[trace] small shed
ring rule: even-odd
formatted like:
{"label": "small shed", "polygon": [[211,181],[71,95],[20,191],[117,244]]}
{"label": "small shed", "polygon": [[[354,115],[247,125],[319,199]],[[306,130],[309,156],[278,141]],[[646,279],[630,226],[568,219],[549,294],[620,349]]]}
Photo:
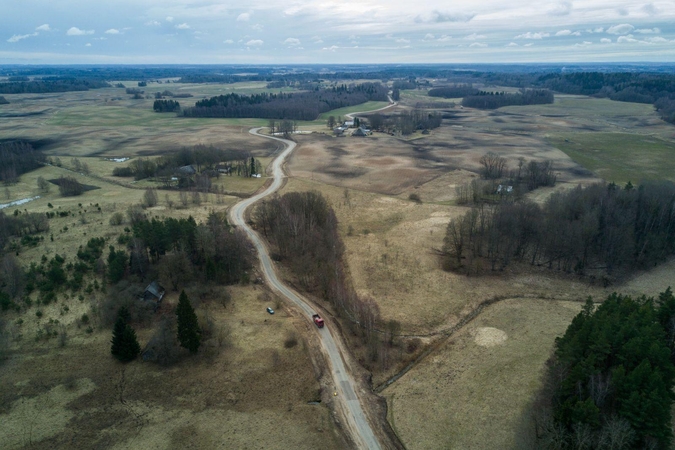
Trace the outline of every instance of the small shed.
{"label": "small shed", "polygon": [[155,304],[155,309],[157,309],[165,293],[165,289],[156,281],[153,281],[147,286],[142,295],[142,300],[152,302]]}

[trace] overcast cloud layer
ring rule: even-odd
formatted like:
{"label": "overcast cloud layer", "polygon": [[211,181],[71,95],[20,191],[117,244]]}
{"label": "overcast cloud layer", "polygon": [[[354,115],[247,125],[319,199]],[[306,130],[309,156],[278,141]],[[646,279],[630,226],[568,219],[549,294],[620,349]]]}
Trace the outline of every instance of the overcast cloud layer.
{"label": "overcast cloud layer", "polygon": [[559,62],[642,61],[675,62],[675,5],[674,1],[596,0],[572,1],[476,0],[472,2],[375,0],[292,0],[281,3],[257,0],[238,2],[207,0],[60,0],[4,1],[0,22],[0,63],[174,63],[197,64],[258,63],[346,63]]}

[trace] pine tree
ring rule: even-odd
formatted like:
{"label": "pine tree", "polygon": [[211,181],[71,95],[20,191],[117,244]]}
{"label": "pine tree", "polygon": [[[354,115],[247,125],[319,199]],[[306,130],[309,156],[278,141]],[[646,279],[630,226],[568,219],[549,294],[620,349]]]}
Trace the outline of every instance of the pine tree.
{"label": "pine tree", "polygon": [[197,353],[199,347],[201,343],[201,333],[196,315],[185,292],[183,290],[180,295],[178,305],[176,309],[177,319],[177,336],[181,346],[187,349],[192,353]]}
{"label": "pine tree", "polygon": [[118,317],[117,321],[115,323],[113,331],[113,335],[111,343],[111,354],[119,359],[119,358],[122,353],[123,346],[124,332],[127,325],[125,321],[122,317]]}

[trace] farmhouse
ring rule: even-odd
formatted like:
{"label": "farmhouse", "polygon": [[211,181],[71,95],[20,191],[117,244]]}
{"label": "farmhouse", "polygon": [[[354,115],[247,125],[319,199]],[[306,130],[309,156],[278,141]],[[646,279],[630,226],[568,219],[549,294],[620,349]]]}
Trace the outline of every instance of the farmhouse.
{"label": "farmhouse", "polygon": [[357,128],[352,134],[352,136],[363,137],[368,136],[370,133],[371,135],[370,130],[367,129],[362,127]]}

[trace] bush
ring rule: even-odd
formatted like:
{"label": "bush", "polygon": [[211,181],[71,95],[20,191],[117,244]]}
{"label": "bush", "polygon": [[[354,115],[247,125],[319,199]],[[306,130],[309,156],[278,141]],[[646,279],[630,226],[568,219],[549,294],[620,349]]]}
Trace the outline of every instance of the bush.
{"label": "bush", "polygon": [[120,212],[115,212],[111,217],[109,221],[110,226],[111,225],[116,226],[120,225],[124,223],[124,215]]}
{"label": "bush", "polygon": [[292,348],[296,346],[298,344],[298,340],[297,336],[295,332],[290,332],[286,337],[284,341],[284,347],[288,349],[288,348]]}
{"label": "bush", "polygon": [[419,204],[423,203],[419,195],[415,193],[411,193],[408,198],[409,198],[409,200],[413,201]]}

